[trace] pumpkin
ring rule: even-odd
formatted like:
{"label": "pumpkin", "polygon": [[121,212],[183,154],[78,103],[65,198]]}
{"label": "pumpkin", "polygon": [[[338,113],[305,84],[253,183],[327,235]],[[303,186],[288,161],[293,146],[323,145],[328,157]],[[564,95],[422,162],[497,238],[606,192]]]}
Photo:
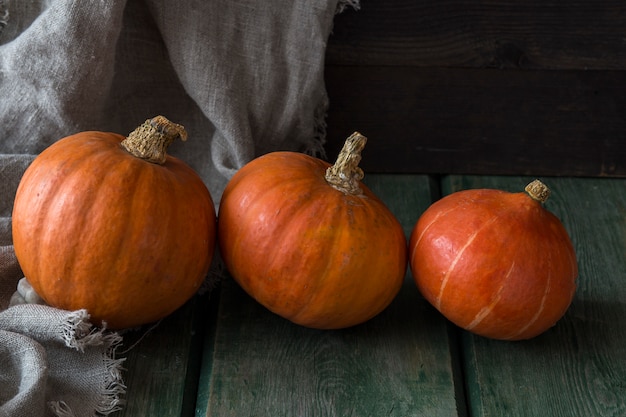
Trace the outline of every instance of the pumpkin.
{"label": "pumpkin", "polygon": [[542,206],[551,191],[537,179],[526,187],[526,192],[514,193],[491,189],[464,190],[453,193],[432,204],[420,217],[413,230],[409,241],[410,265],[417,286],[425,298],[447,318],[461,328],[486,337],[505,340],[519,340],[535,337],[554,325],[564,314],[573,299],[578,271],[574,249],[568,233],[557,217]]}
{"label": "pumpkin", "polygon": [[185,129],[161,116],[146,121],[126,138],[119,134],[94,131],[81,132],[57,141],[42,152],[25,171],[17,190],[12,216],[12,230],[15,253],[24,274],[36,292],[51,306],[68,310],[87,309],[93,321],[114,329],[133,327],[163,318],[185,303],[198,289],[208,272],[216,241],[216,215],[211,195],[197,173],[182,161],[165,153],[167,148],[174,139],[186,139]]}
{"label": "pumpkin", "polygon": [[389,305],[401,287],[407,267],[407,242],[401,225],[381,200],[361,182],[364,173],[358,166],[367,137],[356,132],[347,139],[334,165],[317,158],[297,152],[279,151],[266,154],[249,162],[232,177],[224,190],[218,216],[218,238],[220,251],[227,269],[237,283],[250,295],[269,310],[299,325],[319,329],[338,329],[360,324],[377,315]]}

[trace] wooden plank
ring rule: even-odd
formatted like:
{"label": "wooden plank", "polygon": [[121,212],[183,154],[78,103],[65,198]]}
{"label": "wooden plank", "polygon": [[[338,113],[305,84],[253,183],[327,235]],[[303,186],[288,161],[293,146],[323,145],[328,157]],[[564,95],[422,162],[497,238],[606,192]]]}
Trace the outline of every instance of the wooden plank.
{"label": "wooden plank", "polygon": [[331,159],[336,156],[346,136],[356,129],[371,139],[365,152],[362,167],[369,172],[449,174],[592,176],[626,176],[626,72],[560,71],[504,71],[484,69],[381,67],[330,67],[326,69],[326,82],[330,100],[326,150]]}
{"label": "wooden plank", "polygon": [[[497,416],[626,416],[626,237],[626,181],[619,179],[590,179],[548,178],[544,180],[552,190],[552,195],[545,206],[561,219],[571,235],[577,254],[580,272],[577,291],[573,303],[563,319],[545,333],[531,340],[520,342],[504,342],[491,340],[464,333],[465,367],[471,415],[476,417]],[[497,188],[512,191],[521,190],[532,178],[478,177],[453,177],[447,179],[444,189],[448,192],[468,188]]]}
{"label": "wooden plank", "polygon": [[[419,295],[409,275],[397,298],[387,310],[365,324],[338,331],[320,331],[297,326],[269,312],[248,296],[230,279],[223,281],[218,316],[214,332],[209,331],[205,349],[197,412],[196,416],[382,416],[455,416],[464,410],[463,392],[455,392],[455,358],[451,355],[450,340],[447,324]],[[370,176],[365,179],[398,216],[408,232],[419,215],[431,201],[428,177],[414,176]]]}
{"label": "wooden plank", "polygon": [[620,0],[607,0],[597,1],[575,0],[564,2],[528,0],[522,2],[485,0],[479,1],[442,0],[437,2],[409,0],[371,0],[362,2],[360,11],[348,10],[336,17],[334,30],[329,40],[327,59],[328,65],[393,65],[423,67],[521,68],[526,69],[569,69],[621,70],[626,68],[626,50],[623,46],[623,30],[626,25],[626,4]]}
{"label": "wooden plank", "polygon": [[124,345],[118,350],[123,351],[129,349],[124,367],[126,371],[124,377],[127,386],[126,403],[123,410],[115,415],[121,417],[149,416],[156,417],[192,416],[194,413],[201,357],[201,347],[204,336],[203,331],[210,319],[207,313],[207,307],[210,303],[210,294],[196,295],[185,305],[154,327],[148,325],[124,334]]}

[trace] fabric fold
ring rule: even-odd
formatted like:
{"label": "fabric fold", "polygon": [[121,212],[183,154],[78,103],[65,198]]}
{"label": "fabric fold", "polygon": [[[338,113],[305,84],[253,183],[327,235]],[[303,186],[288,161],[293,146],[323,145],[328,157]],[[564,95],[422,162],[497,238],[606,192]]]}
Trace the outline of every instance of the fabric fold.
{"label": "fabric fold", "polygon": [[0,369],[2,369],[2,378],[0,378],[0,417],[8,417],[36,415],[45,415],[43,414],[31,414],[31,410],[45,410],[45,392],[48,373],[46,352],[42,345],[27,336],[4,330],[0,330]]}
{"label": "fabric fold", "polygon": [[[2,136],[0,153],[37,154],[56,140],[80,130],[88,130],[99,123],[104,116],[102,112],[112,78],[114,62],[114,55],[126,1],[120,0],[77,2],[70,0],[57,0],[49,2],[20,2],[4,0],[8,15],[7,24],[0,38],[0,95],[3,99],[0,105],[0,121]],[[5,39],[14,24],[18,29],[26,25],[23,31],[10,40]],[[32,22],[20,23],[21,11],[29,20],[34,11],[39,13]]]}
{"label": "fabric fold", "polygon": [[[56,416],[95,416],[94,411],[104,416],[120,410],[123,404],[122,396],[125,391],[122,375],[123,358],[115,358],[115,350],[123,340],[119,334],[94,327],[89,321],[89,314],[84,310],[69,312],[42,305],[15,305],[0,312],[0,348],[3,373],[9,370],[9,377],[0,378],[0,392],[7,393],[7,398],[0,397],[0,417],[4,412],[8,416],[46,416],[50,410]],[[7,380],[7,386],[1,386]]]}

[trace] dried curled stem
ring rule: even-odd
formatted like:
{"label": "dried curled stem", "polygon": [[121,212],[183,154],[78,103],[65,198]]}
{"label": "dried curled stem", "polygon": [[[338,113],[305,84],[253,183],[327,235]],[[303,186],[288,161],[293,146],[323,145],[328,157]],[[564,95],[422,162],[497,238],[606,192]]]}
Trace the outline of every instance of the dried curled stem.
{"label": "dried curled stem", "polygon": [[351,136],[347,138],[335,164],[327,169],[325,177],[327,182],[336,189],[346,194],[359,195],[363,193],[360,187],[360,181],[364,176],[363,170],[358,165],[361,159],[361,152],[364,148],[368,138],[355,131]]}
{"label": "dried curled stem", "polygon": [[146,121],[132,132],[121,142],[121,146],[127,151],[133,155],[144,160],[161,165],[165,163],[167,156],[167,149],[174,140],[179,138],[184,142],[187,138],[187,133],[183,126],[172,122],[160,115]]}
{"label": "dried curled stem", "polygon": [[525,191],[529,194],[531,198],[543,204],[547,201],[549,197],[551,192],[549,188],[539,180],[534,180],[525,187]]}

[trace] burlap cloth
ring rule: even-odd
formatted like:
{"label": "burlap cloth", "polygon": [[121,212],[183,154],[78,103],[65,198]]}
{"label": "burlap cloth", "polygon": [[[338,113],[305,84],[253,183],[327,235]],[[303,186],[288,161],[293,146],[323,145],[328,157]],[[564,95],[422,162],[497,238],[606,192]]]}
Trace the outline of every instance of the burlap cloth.
{"label": "burlap cloth", "polygon": [[67,312],[35,304],[7,307],[22,275],[13,252],[11,236],[11,212],[15,190],[24,170],[36,155],[59,138],[84,130],[102,130],[127,134],[145,120],[160,113],[188,129],[189,141],[172,145],[170,153],[188,162],[203,178],[218,205],[221,193],[230,176],[251,158],[275,150],[293,150],[321,155],[325,132],[324,117],[328,103],[323,78],[324,54],[334,15],[347,5],[357,6],[357,0],[89,0],[0,0],[0,417],[82,416],[107,415],[122,405],[124,388],[120,370],[122,359],[114,354],[122,336],[91,327],[87,311]]}

